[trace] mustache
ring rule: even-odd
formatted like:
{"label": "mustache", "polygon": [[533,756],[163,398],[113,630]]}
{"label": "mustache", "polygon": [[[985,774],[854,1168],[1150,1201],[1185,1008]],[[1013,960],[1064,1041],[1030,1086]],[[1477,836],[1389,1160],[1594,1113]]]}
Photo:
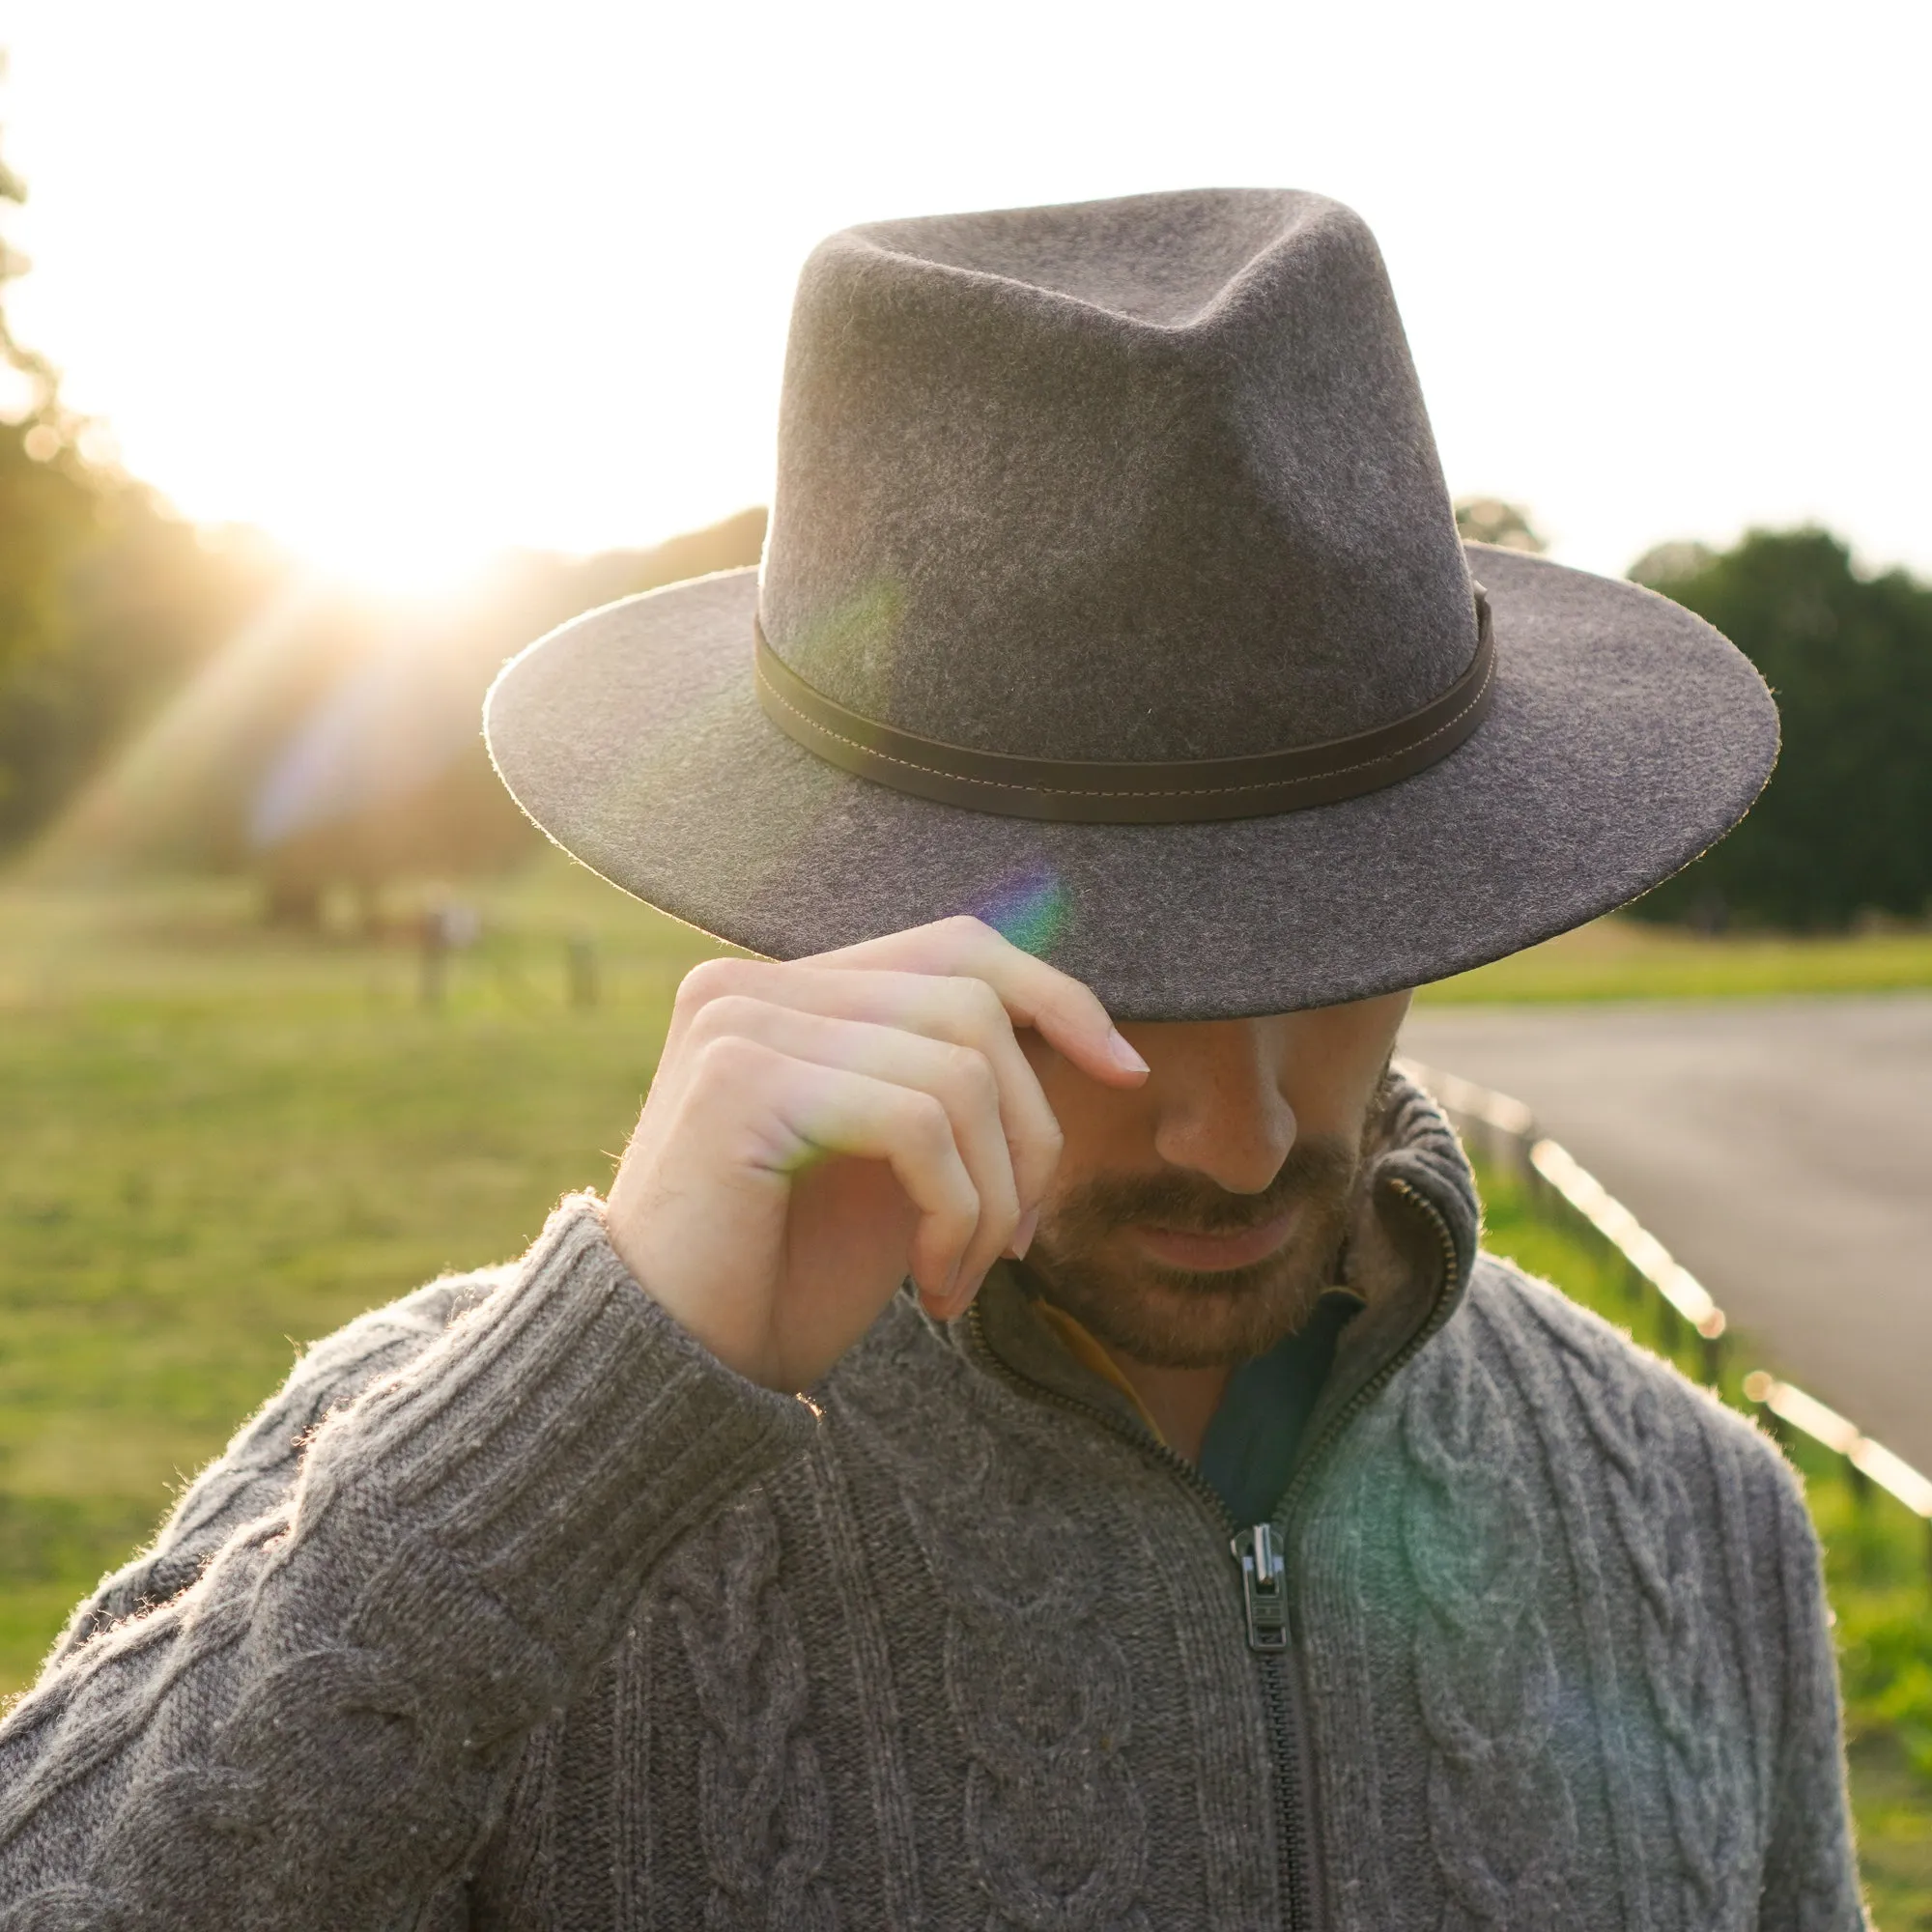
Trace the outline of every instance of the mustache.
{"label": "mustache", "polygon": [[1233,1193],[1200,1175],[1176,1170],[1154,1175],[1103,1176],[1083,1183],[1069,1194],[1055,1218],[1062,1228],[1103,1231],[1137,1221],[1179,1232],[1212,1235],[1242,1232],[1272,1221],[1306,1198],[1333,1201],[1350,1190],[1360,1163],[1360,1150],[1332,1136],[1298,1139],[1266,1188],[1252,1194]]}

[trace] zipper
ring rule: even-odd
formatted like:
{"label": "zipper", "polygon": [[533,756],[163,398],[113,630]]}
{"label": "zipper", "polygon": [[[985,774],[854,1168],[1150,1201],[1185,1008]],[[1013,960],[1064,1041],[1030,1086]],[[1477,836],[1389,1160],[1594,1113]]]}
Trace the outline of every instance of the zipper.
{"label": "zipper", "polygon": [[[1293,1630],[1284,1553],[1269,1523],[1237,1534],[1231,1547],[1242,1568],[1250,1648],[1261,1654],[1264,1698],[1275,1751],[1278,1840],[1282,1848],[1283,1895],[1288,1932],[1312,1932],[1313,1865],[1308,1836],[1312,1806],[1302,1796],[1302,1734],[1290,1701],[1287,1671],[1299,1665],[1292,1651]],[[1453,1236],[1441,1212],[1412,1184],[1395,1178],[1389,1185],[1423,1211],[1436,1234],[1443,1265],[1442,1284],[1428,1317],[1406,1343],[1330,1418],[1320,1436],[1303,1450],[1275,1514],[1286,1527],[1316,1471],[1348,1428],[1448,1318],[1460,1275]]]}
{"label": "zipper", "polygon": [[[1292,1611],[1283,1541],[1269,1522],[1238,1527],[1218,1493],[1187,1459],[1102,1406],[1041,1385],[1006,1365],[989,1345],[977,1299],[965,1317],[978,1353],[998,1377],[1029,1396],[1095,1422],[1172,1474],[1201,1502],[1222,1530],[1240,1572],[1248,1646],[1257,1657],[1274,1762],[1279,1876],[1287,1932],[1311,1932],[1309,1808],[1302,1788],[1301,1749],[1286,1673],[1294,1666]],[[1453,1236],[1443,1215],[1422,1192],[1397,1177],[1388,1185],[1422,1210],[1437,1235],[1443,1264],[1443,1284],[1428,1318],[1405,1345],[1331,1417],[1318,1439],[1304,1450],[1275,1514],[1286,1526],[1318,1466],[1346,1430],[1446,1320],[1460,1277]]]}
{"label": "zipper", "polygon": [[1311,1932],[1314,1891],[1308,1830],[1310,1807],[1304,1789],[1303,1727],[1296,1723],[1291,1697],[1289,1672],[1295,1668],[1285,1555],[1271,1524],[1264,1521],[1237,1531],[1229,1546],[1241,1570],[1248,1645],[1256,1654],[1275,1775],[1273,1781],[1285,1927],[1291,1932]]}
{"label": "zipper", "polygon": [[1003,1362],[986,1340],[981,1311],[976,1301],[965,1317],[977,1350],[995,1374],[1029,1397],[1093,1420],[1166,1470],[1196,1497],[1212,1518],[1237,1559],[1250,1566],[1257,1540],[1267,1553],[1259,1622],[1255,1608],[1257,1594],[1247,1568],[1242,1573],[1250,1649],[1258,1653],[1265,1719],[1274,1764],[1280,1894],[1284,1902],[1286,1932],[1313,1932],[1305,1899],[1308,1849],[1297,1741],[1285,1673],[1293,1660],[1285,1561],[1270,1524],[1239,1528],[1217,1492],[1201,1477],[1195,1465],[1167,1445],[1104,1407],[1033,1381]]}
{"label": "zipper", "polygon": [[1269,1522],[1237,1531],[1230,1546],[1241,1571],[1249,1648],[1262,1655],[1287,1651],[1292,1641],[1283,1553]]}

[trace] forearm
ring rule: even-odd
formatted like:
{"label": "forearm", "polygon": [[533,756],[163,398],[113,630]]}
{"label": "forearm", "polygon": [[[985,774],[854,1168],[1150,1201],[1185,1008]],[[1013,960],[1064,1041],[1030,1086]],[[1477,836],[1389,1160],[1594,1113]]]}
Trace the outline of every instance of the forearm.
{"label": "forearm", "polygon": [[531,1725],[572,1696],[656,1565],[682,1533],[783,1458],[812,1427],[803,1404],[752,1387],[717,1365],[638,1290],[609,1248],[593,1211],[580,1203],[560,1213],[515,1275],[439,1342],[315,1432],[286,1508],[230,1538],[191,1591],[73,1651],[12,1717],[0,1740],[0,1908],[57,1889],[79,1923],[104,1912],[160,1924],[290,1926],[389,1923],[429,1900],[485,1833],[517,1744]]}

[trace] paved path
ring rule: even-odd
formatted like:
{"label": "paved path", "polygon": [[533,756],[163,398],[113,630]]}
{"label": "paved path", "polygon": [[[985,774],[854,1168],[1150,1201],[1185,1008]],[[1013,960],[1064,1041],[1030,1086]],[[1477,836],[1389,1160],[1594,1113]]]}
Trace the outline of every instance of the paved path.
{"label": "paved path", "polygon": [[1932,1474],[1932,996],[1547,1008],[1420,1009],[1406,1024],[1401,1050],[1418,1061],[1515,1095],[1703,1281],[1737,1324],[1762,1337],[1785,1374],[1924,1471]]}

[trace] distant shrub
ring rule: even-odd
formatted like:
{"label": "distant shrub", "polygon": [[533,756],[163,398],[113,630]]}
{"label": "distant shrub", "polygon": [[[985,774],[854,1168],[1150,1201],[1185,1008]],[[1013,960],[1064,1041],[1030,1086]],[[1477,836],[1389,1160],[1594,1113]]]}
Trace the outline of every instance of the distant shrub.
{"label": "distant shrub", "polygon": [[1798,929],[1839,928],[1861,917],[1923,918],[1932,899],[1932,590],[1898,569],[1871,579],[1857,574],[1846,546],[1823,530],[1751,533],[1730,551],[1718,554],[1695,545],[1666,545],[1639,560],[1630,574],[1709,620],[1750,658],[1776,695],[1783,726],[1780,762],[1763,796],[1738,831],[1633,908],[1642,917],[1718,926],[1731,920]]}
{"label": "distant shrub", "polygon": [[1467,497],[1457,499],[1454,518],[1463,538],[1533,554],[1541,554],[1548,549],[1547,540],[1535,526],[1526,509],[1503,499],[1490,497]]}

